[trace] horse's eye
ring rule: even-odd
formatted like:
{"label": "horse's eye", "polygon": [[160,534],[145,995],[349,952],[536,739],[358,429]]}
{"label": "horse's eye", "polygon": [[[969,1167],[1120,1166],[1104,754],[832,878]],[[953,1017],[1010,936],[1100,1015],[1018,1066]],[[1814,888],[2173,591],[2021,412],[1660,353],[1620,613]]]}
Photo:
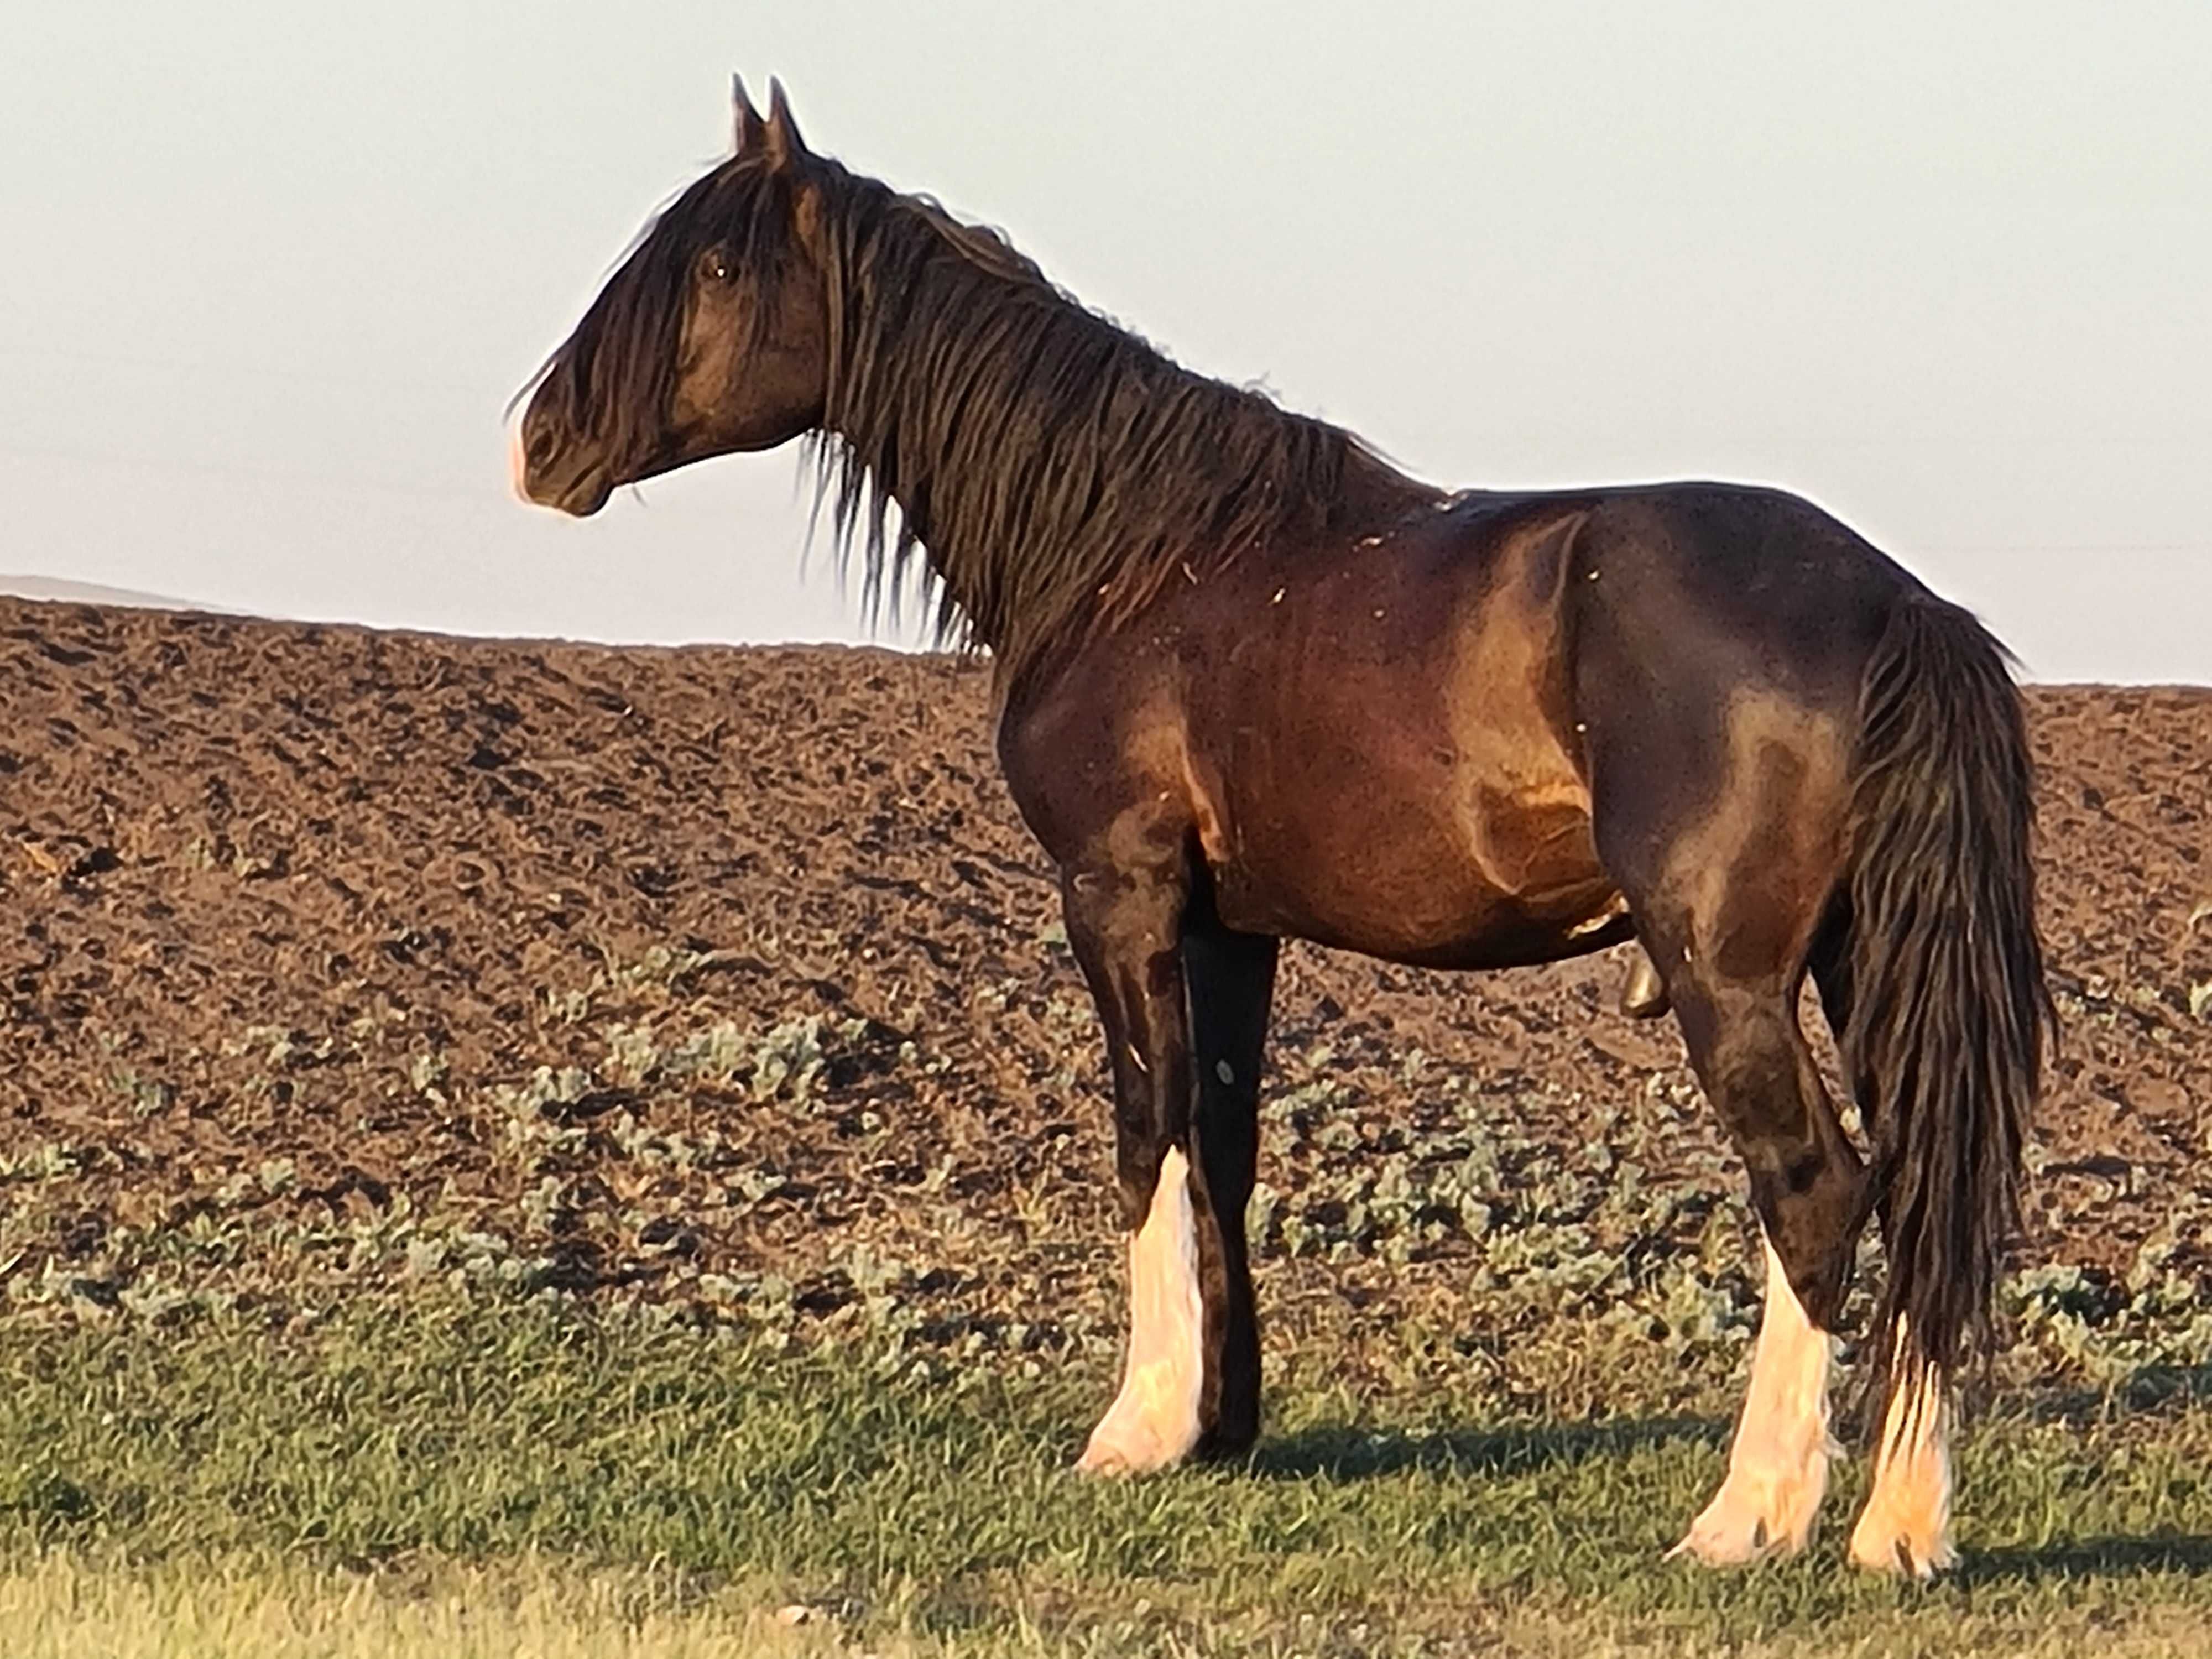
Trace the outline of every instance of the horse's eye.
{"label": "horse's eye", "polygon": [[709,249],[702,257],[702,274],[709,280],[718,283],[726,283],[732,279],[732,268],[726,254],[720,248]]}

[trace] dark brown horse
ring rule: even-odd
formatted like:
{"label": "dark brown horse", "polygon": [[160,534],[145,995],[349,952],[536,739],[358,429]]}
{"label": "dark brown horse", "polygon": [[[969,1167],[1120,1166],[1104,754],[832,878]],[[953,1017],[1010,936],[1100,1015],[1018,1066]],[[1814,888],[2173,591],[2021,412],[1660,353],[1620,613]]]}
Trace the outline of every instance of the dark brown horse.
{"label": "dark brown horse", "polygon": [[[1948,1564],[1949,1383],[1985,1334],[2050,1015],[2033,919],[2029,755],[2005,658],[1984,630],[1823,511],[1784,493],[1702,483],[1551,493],[1444,493],[1397,472],[1348,434],[1194,374],[1070,300],[1000,239],[805,149],[778,88],[763,120],[738,91],[737,151],[659,215],[544,369],[515,432],[517,483],[532,501],[588,515],[622,483],[812,434],[842,545],[860,545],[872,603],[925,556],[943,628],[993,654],[1004,770],[1020,812],[1059,868],[1069,939],[1098,1005],[1112,1067],[1133,1327],[1121,1390],[1090,1437],[1083,1468],[1135,1471],[1248,1447],[1260,1426],[1260,1358],[1243,1224],[1256,1153],[1256,1101],[1279,939],[1295,936],[1406,963],[1503,969],[1641,941],[1706,1091],[1745,1161],[1766,1246],[1768,1302],[1726,1480],[1680,1547],[1713,1563],[1800,1548],[1811,1533],[1827,1475],[1829,1339],[1863,1223],[1878,1215],[1890,1269],[1869,1343],[1883,1389],[1873,1489],[1850,1552],[1865,1566],[1923,1576]],[[1869,1136],[1866,1159],[1839,1126],[1796,1018],[1808,971],[1838,1032]]]}

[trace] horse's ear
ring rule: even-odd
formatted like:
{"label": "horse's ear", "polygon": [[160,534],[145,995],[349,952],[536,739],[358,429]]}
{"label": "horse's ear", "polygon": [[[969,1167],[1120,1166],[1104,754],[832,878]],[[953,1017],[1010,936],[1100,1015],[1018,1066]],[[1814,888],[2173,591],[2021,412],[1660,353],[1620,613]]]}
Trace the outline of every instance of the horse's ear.
{"label": "horse's ear", "polygon": [[764,140],[765,126],[762,118],[752,104],[739,76],[732,73],[733,139],[735,154],[743,155],[757,149]]}
{"label": "horse's ear", "polygon": [[765,135],[771,163],[778,167],[788,167],[808,153],[790,112],[789,103],[780,80],[770,77],[770,108]]}

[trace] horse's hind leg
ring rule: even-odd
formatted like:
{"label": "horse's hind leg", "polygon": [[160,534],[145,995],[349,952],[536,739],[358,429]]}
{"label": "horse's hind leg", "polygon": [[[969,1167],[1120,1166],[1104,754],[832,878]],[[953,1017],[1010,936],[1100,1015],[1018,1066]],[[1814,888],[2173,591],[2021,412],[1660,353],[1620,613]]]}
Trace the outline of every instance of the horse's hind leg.
{"label": "horse's hind leg", "polygon": [[1647,952],[1662,970],[1697,1074],[1748,1170],[1753,1206],[1764,1231],[1767,1290],[1752,1376],[1722,1486],[1675,1550],[1711,1564],[1739,1563],[1802,1548],[1813,1532],[1833,1453],[1826,1418],[1831,1327],[1841,1301],[1863,1207],[1864,1178],[1858,1157],[1840,1127],[1797,1020],[1797,994],[1826,884],[1823,865],[1753,832],[1740,846],[1715,849],[1708,826],[1669,846],[1660,839],[1649,871],[1638,872],[1633,848],[1617,859]]}
{"label": "horse's hind leg", "polygon": [[[1866,1504],[1852,1532],[1849,1553],[1853,1565],[1869,1571],[1924,1578],[1951,1568],[1956,1558],[1948,1536],[1952,1480],[1948,1447],[1950,1408],[1942,1369],[1929,1365],[1909,1386],[1893,1387],[1887,1401]],[[1911,1334],[1900,1327],[1900,1349]]]}
{"label": "horse's hind leg", "polygon": [[1688,971],[1676,975],[1675,997],[1697,1069],[1752,1172],[1753,1196],[1764,1231],[1767,1288],[1752,1374],[1722,1487],[1692,1523],[1674,1551],[1714,1565],[1736,1564],[1802,1549],[1813,1534],[1835,1449],[1828,1431],[1827,1401],[1832,1324],[1856,1227],[1861,1180],[1858,1164],[1825,1097],[1792,1014],[1778,995],[1714,986]]}
{"label": "horse's hind leg", "polygon": [[1814,1531],[1834,1448],[1826,1423],[1832,1325],[1844,1291],[1863,1202],[1861,1166],[1833,1112],[1796,1020],[1794,974],[1749,985],[1698,963],[1695,942],[1671,987],[1696,1070],[1750,1170],[1753,1200],[1764,1230],[1767,1291],[1753,1370],[1723,1486],[1676,1549],[1716,1565],[1801,1550]]}
{"label": "horse's hind leg", "polygon": [[1241,1451],[1256,1435],[1259,1402],[1258,1346],[1243,1225],[1256,1150],[1256,1097],[1276,944],[1222,928],[1180,857],[1164,854],[1159,862],[1064,872],[1063,895],[1070,939],[1101,1012],[1115,1083],[1118,1178],[1128,1247],[1131,1328],[1121,1387],[1091,1435],[1078,1467],[1089,1473],[1141,1473],[1199,1455]]}
{"label": "horse's hind leg", "polygon": [[[1952,1485],[1948,1444],[1950,1414],[1944,1376],[1932,1366],[1911,1388],[1893,1389],[1885,1403],[1868,1498],[1849,1544],[1850,1559],[1861,1568],[1923,1577],[1950,1567],[1955,1558],[1948,1535]],[[1844,916],[1833,915],[1815,945],[1811,964],[1830,1026],[1839,1034],[1849,1027],[1855,990]],[[1879,1098],[1875,1079],[1868,1073],[1848,1079],[1855,1097],[1863,1103]]]}
{"label": "horse's hind leg", "polygon": [[1826,1413],[1832,1339],[1807,1314],[1771,1241],[1765,1243],[1765,1298],[1751,1378],[1722,1486],[1672,1552],[1713,1565],[1734,1565],[1802,1549],[1812,1535],[1826,1488],[1829,1461],[1841,1451],[1829,1434]]}

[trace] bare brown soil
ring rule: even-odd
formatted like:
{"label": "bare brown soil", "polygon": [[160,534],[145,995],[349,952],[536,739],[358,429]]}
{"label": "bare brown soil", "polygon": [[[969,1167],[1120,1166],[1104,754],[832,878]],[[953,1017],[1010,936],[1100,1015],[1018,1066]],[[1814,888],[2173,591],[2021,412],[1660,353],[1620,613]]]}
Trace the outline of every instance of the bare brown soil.
{"label": "bare brown soil", "polygon": [[[238,1282],[276,1301],[353,1279],[468,1269],[504,1249],[537,1281],[579,1291],[730,1300],[802,1326],[886,1296],[915,1312],[916,1340],[1048,1345],[1080,1314],[1109,1329],[1115,1276],[1107,1105],[1097,1033],[1058,929],[1053,887],[994,771],[982,668],[941,659],[835,648],[635,650],[453,639],[0,600],[0,1293],[27,1300],[37,1284],[105,1306],[143,1282]],[[1689,1082],[1672,1024],[1633,1024],[1612,1012],[1623,953],[1546,969],[1449,977],[1294,946],[1278,1002],[1262,1293],[1279,1322],[1453,1323],[1488,1228],[1544,1214],[1553,1171],[1609,1171],[1678,1191],[1650,1227],[1658,1247],[1694,1252],[1736,1207],[1735,1167]],[[2191,1013],[2190,988],[2212,981],[2212,690],[2075,687],[2029,692],[2043,792],[2043,916],[2067,1031],[2041,1119],[2025,1258],[2123,1273],[2183,1193],[2211,1200],[2212,1010]],[[254,1227],[292,1241],[291,1279],[253,1279],[238,1258]],[[393,1214],[448,1232],[406,1255]],[[1425,1194],[1448,1152],[1462,1176],[1450,1203]],[[1475,1204],[1463,1171],[1480,1152],[1491,1190]],[[2172,1261],[2197,1276],[2212,1265],[2190,1238]]]}

